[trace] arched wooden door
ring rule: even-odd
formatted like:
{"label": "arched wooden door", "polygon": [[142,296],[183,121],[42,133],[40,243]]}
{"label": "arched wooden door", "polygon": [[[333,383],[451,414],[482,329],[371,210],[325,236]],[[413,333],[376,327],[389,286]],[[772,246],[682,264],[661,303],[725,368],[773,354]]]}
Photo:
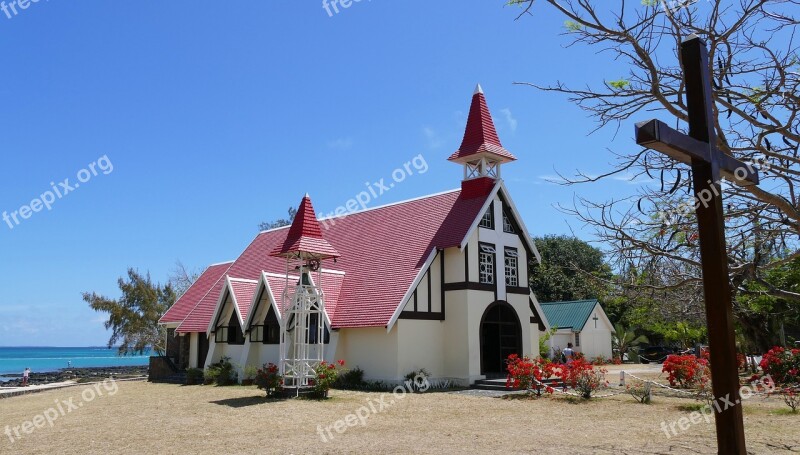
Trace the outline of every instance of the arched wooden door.
{"label": "arched wooden door", "polygon": [[480,329],[481,353],[481,374],[489,376],[502,376],[506,374],[506,360],[510,354],[522,355],[522,342],[521,325],[516,312],[511,305],[503,301],[497,301],[489,306],[482,317]]}

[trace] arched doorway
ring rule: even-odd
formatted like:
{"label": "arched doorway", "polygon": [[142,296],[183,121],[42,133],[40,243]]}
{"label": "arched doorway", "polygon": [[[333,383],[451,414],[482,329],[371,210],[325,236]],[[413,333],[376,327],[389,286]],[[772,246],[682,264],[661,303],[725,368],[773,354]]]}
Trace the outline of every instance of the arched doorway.
{"label": "arched doorway", "polygon": [[480,329],[481,355],[481,374],[489,376],[502,376],[506,374],[506,365],[505,360],[512,354],[522,355],[522,342],[521,325],[516,312],[511,305],[504,301],[497,301],[489,306],[482,317]]}

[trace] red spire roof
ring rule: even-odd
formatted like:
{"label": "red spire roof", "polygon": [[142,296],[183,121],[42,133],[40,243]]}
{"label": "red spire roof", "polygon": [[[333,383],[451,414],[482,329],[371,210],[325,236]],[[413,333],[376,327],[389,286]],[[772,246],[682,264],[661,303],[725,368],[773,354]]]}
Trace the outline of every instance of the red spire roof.
{"label": "red spire roof", "polygon": [[315,212],[309,196],[306,194],[302,201],[284,242],[273,250],[270,254],[272,256],[290,256],[304,253],[309,256],[313,256],[319,259],[335,258],[340,256],[338,252],[323,238],[320,226],[317,220]]}
{"label": "red spire roof", "polygon": [[487,153],[493,155],[502,162],[515,161],[515,157],[503,147],[497,134],[482,88],[478,85],[473,96],[463,140],[460,148],[452,155],[448,159],[452,161],[466,161],[464,158],[479,154]]}

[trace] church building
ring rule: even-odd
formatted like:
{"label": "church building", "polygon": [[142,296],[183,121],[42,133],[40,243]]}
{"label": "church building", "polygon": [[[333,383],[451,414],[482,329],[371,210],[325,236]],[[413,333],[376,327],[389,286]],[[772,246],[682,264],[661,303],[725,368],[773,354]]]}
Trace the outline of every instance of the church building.
{"label": "church building", "polygon": [[[316,216],[310,196],[303,197],[292,225],[259,233],[235,261],[209,266],[199,278],[160,320],[170,333],[179,366],[202,368],[227,356],[241,371],[245,365],[286,362],[287,349],[294,349],[286,336],[297,323],[304,331],[307,344],[321,348],[317,354],[303,351],[306,356],[316,355],[330,362],[343,359],[349,367],[364,369],[366,379],[399,384],[407,373],[425,368],[433,379],[468,385],[480,379],[505,375],[505,359],[511,354],[538,356],[540,333],[550,328],[541,306],[528,285],[528,264],[541,258],[501,176],[501,168],[517,159],[502,146],[480,85],[474,93],[462,145],[447,159],[463,168],[463,180],[457,189],[356,212],[322,225]],[[311,313],[291,317],[288,303],[304,285],[316,293],[311,297]],[[301,261],[297,267],[291,265],[291,257]]]}

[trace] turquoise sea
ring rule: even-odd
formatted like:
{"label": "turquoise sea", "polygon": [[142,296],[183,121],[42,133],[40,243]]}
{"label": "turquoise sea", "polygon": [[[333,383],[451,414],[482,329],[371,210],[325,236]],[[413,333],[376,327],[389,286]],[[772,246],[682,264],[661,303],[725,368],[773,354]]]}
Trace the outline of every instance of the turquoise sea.
{"label": "turquoise sea", "polygon": [[[149,353],[141,356],[118,356],[116,348],[109,349],[105,347],[0,347],[0,374],[14,374],[21,375],[25,367],[30,368],[34,372],[48,372],[57,371],[68,367],[69,361],[73,367],[137,366],[149,364]],[[7,380],[11,378],[0,378],[0,381]]]}

